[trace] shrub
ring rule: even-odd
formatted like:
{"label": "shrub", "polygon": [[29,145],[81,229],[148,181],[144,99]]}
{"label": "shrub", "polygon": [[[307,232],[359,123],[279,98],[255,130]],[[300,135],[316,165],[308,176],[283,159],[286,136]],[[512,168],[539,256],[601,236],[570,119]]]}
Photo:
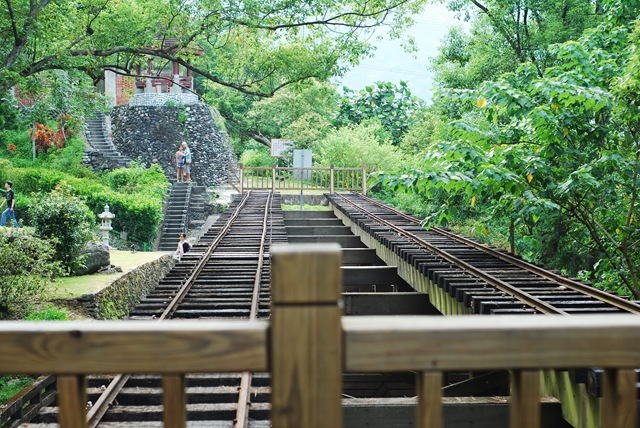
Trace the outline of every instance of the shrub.
{"label": "shrub", "polygon": [[40,194],[36,196],[35,203],[30,206],[29,211],[30,221],[39,236],[52,241],[55,249],[55,259],[61,262],[64,269],[70,272],[79,267],[82,261],[78,259],[78,254],[94,236],[92,229],[96,221],[95,216],[83,201],[69,193],[60,187],[50,194]]}
{"label": "shrub", "polygon": [[396,147],[392,145],[389,139],[383,139],[386,133],[379,123],[367,122],[356,126],[346,126],[330,132],[318,146],[317,153],[314,157],[315,163],[326,167],[332,164],[338,167],[360,167],[366,164],[371,165],[377,165],[379,170],[390,171],[396,171],[404,165],[403,155]]}
{"label": "shrub", "polygon": [[48,303],[41,307],[33,308],[35,307],[29,308],[29,313],[25,316],[25,320],[37,321],[54,320],[68,320],[69,318],[67,311],[63,309],[59,308],[52,304]]}
{"label": "shrub", "polygon": [[39,300],[46,288],[51,285],[51,279],[60,274],[60,265],[54,261],[55,250],[49,242],[38,237],[32,228],[15,229],[11,228],[0,228],[0,318],[7,318],[11,316],[19,316],[31,303]]}

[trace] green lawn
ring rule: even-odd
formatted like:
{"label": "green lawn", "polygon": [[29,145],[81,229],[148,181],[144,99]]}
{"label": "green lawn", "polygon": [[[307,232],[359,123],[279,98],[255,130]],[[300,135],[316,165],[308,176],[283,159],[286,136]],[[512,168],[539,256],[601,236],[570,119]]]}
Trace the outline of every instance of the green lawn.
{"label": "green lawn", "polygon": [[111,265],[122,267],[123,273],[103,274],[95,274],[76,277],[69,277],[59,278],[56,282],[56,286],[53,286],[49,294],[52,299],[71,298],[77,297],[85,294],[94,293],[101,290],[109,284],[124,274],[138,266],[157,259],[167,252],[136,252],[115,250],[111,250],[110,255]]}

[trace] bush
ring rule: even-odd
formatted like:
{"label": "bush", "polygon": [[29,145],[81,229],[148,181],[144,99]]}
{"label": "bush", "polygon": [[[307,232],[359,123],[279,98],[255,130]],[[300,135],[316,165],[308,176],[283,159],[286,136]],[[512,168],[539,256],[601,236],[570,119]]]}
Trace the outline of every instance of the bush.
{"label": "bush", "polygon": [[267,149],[248,149],[243,152],[240,158],[240,162],[246,167],[270,167],[276,162]]}
{"label": "bush", "polygon": [[82,261],[78,259],[79,253],[94,236],[92,229],[96,221],[96,217],[82,200],[59,188],[50,194],[40,194],[36,196],[35,203],[30,206],[29,211],[30,221],[39,236],[52,241],[55,249],[55,259],[61,262],[64,269],[71,272],[77,269]]}
{"label": "bush", "polygon": [[322,166],[327,167],[332,164],[337,167],[360,167],[364,165],[377,165],[379,170],[394,171],[401,169],[404,163],[403,157],[398,148],[392,145],[389,139],[383,139],[386,132],[379,123],[368,122],[352,127],[343,127],[329,133],[317,147],[317,155],[314,155],[315,163]]}
{"label": "bush", "polygon": [[47,288],[52,284],[51,280],[61,273],[59,264],[54,261],[55,250],[49,242],[38,237],[32,228],[15,229],[11,228],[0,228],[0,318],[19,317],[30,304],[39,300]]}

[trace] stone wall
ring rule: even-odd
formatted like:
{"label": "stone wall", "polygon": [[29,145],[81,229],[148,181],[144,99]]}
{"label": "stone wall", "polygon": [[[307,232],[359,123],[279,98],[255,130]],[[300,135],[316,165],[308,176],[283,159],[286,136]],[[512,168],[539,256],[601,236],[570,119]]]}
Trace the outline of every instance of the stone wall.
{"label": "stone wall", "polygon": [[124,275],[96,294],[86,294],[77,299],[84,309],[95,319],[121,319],[127,317],[129,313],[149,292],[153,288],[163,279],[174,265],[175,261],[170,253],[154,261],[142,265]]}
{"label": "stone wall", "polygon": [[183,141],[187,142],[192,151],[191,177],[197,184],[209,187],[226,183],[227,179],[228,164],[233,155],[227,134],[215,127],[210,107],[202,102],[197,104],[178,106],[115,106],[111,114],[111,135],[113,143],[120,153],[133,159],[139,159],[147,165],[154,163],[159,163],[169,178],[176,179],[175,154],[179,144]]}

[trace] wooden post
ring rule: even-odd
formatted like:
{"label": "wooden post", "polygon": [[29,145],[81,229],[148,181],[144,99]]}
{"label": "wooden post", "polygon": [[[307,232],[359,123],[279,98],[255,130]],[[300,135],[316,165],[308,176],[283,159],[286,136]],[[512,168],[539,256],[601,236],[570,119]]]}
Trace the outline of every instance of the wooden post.
{"label": "wooden post", "polygon": [[637,375],[633,369],[605,369],[603,374],[601,426],[603,428],[612,428],[635,427],[637,423],[637,392],[636,381]]}
{"label": "wooden post", "polygon": [[276,179],[276,164],[273,164],[272,167],[272,181],[271,192],[274,193],[275,193]]}
{"label": "wooden post", "polygon": [[510,427],[515,428],[541,428],[540,387],[540,374],[539,370],[514,370],[511,374],[511,391],[510,422]]}
{"label": "wooden post", "polygon": [[331,164],[330,167],[330,194],[334,194],[335,193],[334,188],[334,176],[335,168],[333,164]]}
{"label": "wooden post", "polygon": [[445,425],[443,424],[442,401],[442,385],[443,381],[442,372],[436,371],[426,371],[418,374],[418,393],[419,397],[418,408],[418,422],[417,426],[420,428],[441,428]]}
{"label": "wooden post", "polygon": [[340,269],[341,251],[339,244],[282,244],[272,246],[272,290],[271,343],[270,347],[272,382],[272,423],[274,428],[343,428],[343,419],[341,399],[343,363],[341,313],[342,274]]}
{"label": "wooden post", "polygon": [[244,190],[244,185],[243,168],[243,164],[241,163],[239,163],[239,170],[240,188],[240,192],[241,196]]}
{"label": "wooden post", "polygon": [[185,387],[186,388],[184,375],[179,374],[177,375],[163,375],[163,398],[164,428],[182,428],[186,427],[187,415],[186,405],[187,403]]}
{"label": "wooden post", "polygon": [[367,168],[365,164],[362,168],[362,193],[365,197],[366,196],[367,190],[367,185],[366,168]]}
{"label": "wooden post", "polygon": [[61,428],[84,428],[87,426],[86,421],[86,412],[87,402],[85,378],[81,375],[58,375],[57,380],[58,398],[57,398],[59,409],[59,423]]}

